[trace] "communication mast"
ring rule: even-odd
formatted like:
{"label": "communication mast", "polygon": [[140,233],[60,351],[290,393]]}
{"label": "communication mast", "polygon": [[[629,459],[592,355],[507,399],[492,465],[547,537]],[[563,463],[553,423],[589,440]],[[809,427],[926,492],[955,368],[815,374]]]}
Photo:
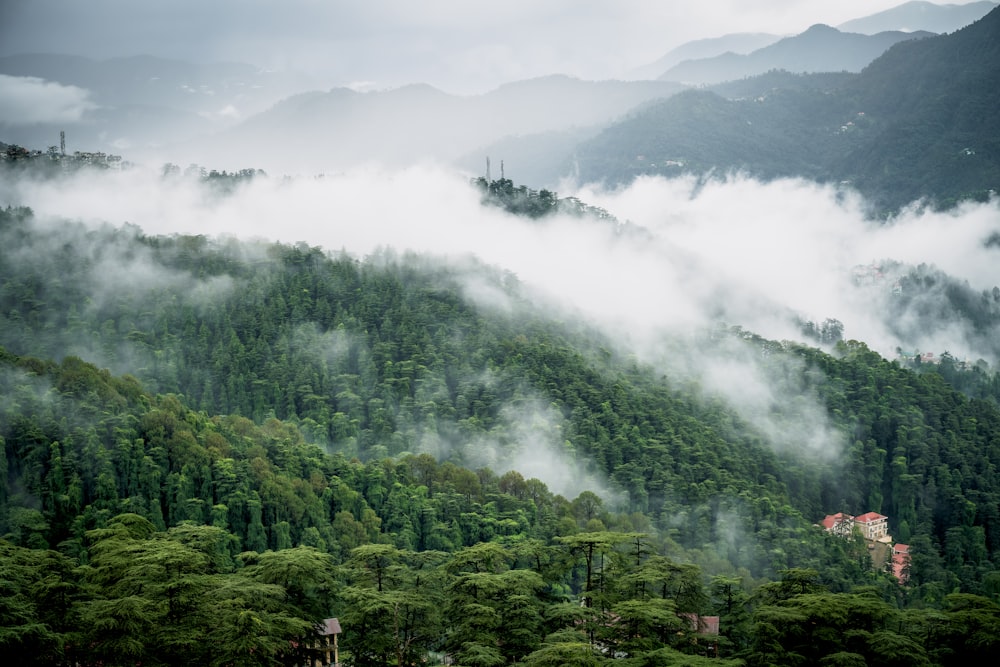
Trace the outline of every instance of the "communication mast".
{"label": "communication mast", "polygon": [[65,156],[66,152],[65,147],[65,131],[60,131],[60,146],[61,156]]}

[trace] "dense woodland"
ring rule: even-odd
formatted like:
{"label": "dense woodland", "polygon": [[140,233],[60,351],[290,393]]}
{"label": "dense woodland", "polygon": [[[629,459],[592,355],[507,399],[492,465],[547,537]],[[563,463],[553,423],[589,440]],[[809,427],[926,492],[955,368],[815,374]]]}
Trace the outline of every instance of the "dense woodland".
{"label": "dense woodland", "polygon": [[[688,376],[649,368],[583,324],[554,320],[531,303],[514,277],[491,267],[383,251],[362,259],[313,247],[188,236],[147,236],[136,226],[93,228],[69,221],[36,220],[29,208],[0,209],[0,536],[0,647],[19,664],[216,665],[303,664],[313,650],[319,620],[340,618],[342,659],[352,665],[408,665],[448,658],[461,665],[769,665],[983,665],[1000,654],[1000,410],[994,397],[961,394],[958,377],[973,371],[916,369],[882,358],[857,341],[841,341],[829,352],[720,325],[687,342],[686,354],[748,354],[765,369],[779,396],[817,396],[840,446],[827,453],[773,447],[766,434]],[[886,513],[893,537],[912,546],[906,585],[874,562],[864,540],[835,537],[815,525],[826,513]],[[557,491],[514,467],[524,449],[566,462],[580,486]],[[465,296],[470,277],[491,287],[501,308]],[[719,635],[702,635],[694,618],[720,616]],[[776,404],[772,417],[790,427],[798,415]],[[558,199],[525,190],[523,201]]]}

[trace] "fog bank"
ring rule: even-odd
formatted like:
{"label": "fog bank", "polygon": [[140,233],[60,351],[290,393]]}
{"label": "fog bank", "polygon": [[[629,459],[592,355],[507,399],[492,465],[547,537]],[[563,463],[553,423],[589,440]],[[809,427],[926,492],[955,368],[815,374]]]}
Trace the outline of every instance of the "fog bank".
{"label": "fog bank", "polygon": [[[646,178],[618,191],[567,184],[559,196],[573,195],[614,214],[620,223],[563,215],[530,221],[481,204],[479,192],[461,175],[430,165],[393,171],[373,167],[321,178],[278,179],[258,178],[229,195],[220,195],[190,179],[140,171],[79,175],[65,180],[0,184],[0,205],[29,204],[40,219],[82,219],[92,224],[133,222],[149,234],[202,234],[309,244],[362,257],[386,246],[466,262],[470,256],[514,274],[555,318],[582,317],[605,332],[627,352],[674,375],[698,377],[706,391],[727,400],[755,430],[779,449],[826,457],[842,446],[809,388],[775,381],[775,372],[786,378],[796,374],[764,363],[743,351],[732,351],[712,359],[679,353],[674,341],[719,324],[737,325],[770,339],[816,342],[802,337],[801,322],[833,318],[843,323],[845,338],[860,340],[890,359],[901,348],[992,360],[963,322],[922,322],[916,312],[904,328],[886,318],[897,283],[888,266],[932,265],[977,291],[992,290],[997,281],[998,244],[986,242],[1000,231],[998,202],[966,206],[944,214],[909,209],[887,224],[866,220],[864,203],[850,194],[796,179],[763,183],[739,176],[707,182],[685,179]],[[494,308],[502,296],[482,281],[471,280],[464,293]]]}

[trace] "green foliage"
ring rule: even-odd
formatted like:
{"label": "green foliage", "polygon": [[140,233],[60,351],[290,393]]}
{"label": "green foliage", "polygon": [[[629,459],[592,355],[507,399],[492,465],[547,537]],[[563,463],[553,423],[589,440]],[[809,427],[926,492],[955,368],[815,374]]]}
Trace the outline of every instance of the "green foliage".
{"label": "green foliage", "polygon": [[617,224],[613,216],[604,209],[588,205],[573,197],[561,198],[554,192],[544,189],[536,191],[523,185],[515,186],[512,180],[502,177],[496,180],[488,180],[480,176],[472,182],[481,190],[483,204],[497,206],[511,213],[537,219],[557,213],[567,214],[579,217],[588,217]]}
{"label": "green foliage", "polygon": [[[993,402],[969,399],[932,373],[916,373],[849,340],[831,353],[762,339],[739,329],[715,329],[698,342],[699,354],[736,347],[751,352],[786,393],[814,392],[846,448],[823,460],[772,449],[762,435],[719,401],[609,351],[613,346],[590,330],[555,324],[528,306],[513,278],[478,267],[510,307],[493,311],[462,299],[459,272],[414,257],[380,253],[363,261],[299,245],[242,244],[196,237],[146,237],[133,228],[88,230],[67,223],[58,235],[36,228],[28,210],[6,209],[0,227],[0,440],[4,472],[0,498],[0,642],[24,664],[232,664],[304,662],[320,620],[335,614],[343,624],[342,646],[352,665],[411,664],[445,651],[465,664],[599,664],[618,656],[628,664],[700,664],[710,655],[764,663],[892,664],[893,654],[929,664],[982,661],[994,655],[998,598],[1000,413]],[[910,532],[911,560],[908,586],[873,568],[866,544],[826,534],[811,524],[827,513],[871,509],[889,514],[891,532]],[[567,498],[505,466],[529,434],[575,462],[593,489]],[[112,289],[100,282],[100,256],[140,258],[158,280]],[[701,635],[698,617],[720,616],[720,636]],[[503,474],[476,464],[488,442]],[[27,262],[14,248],[34,248],[37,261]]]}

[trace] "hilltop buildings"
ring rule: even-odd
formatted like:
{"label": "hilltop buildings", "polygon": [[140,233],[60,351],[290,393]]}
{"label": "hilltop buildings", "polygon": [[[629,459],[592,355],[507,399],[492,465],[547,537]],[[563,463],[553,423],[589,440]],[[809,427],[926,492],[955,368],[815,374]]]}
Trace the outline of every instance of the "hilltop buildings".
{"label": "hilltop buildings", "polygon": [[46,151],[28,149],[18,145],[0,143],[0,163],[6,163],[10,165],[40,167],[40,168],[69,170],[84,167],[97,167],[106,169],[119,170],[125,166],[121,156],[100,152],[78,151],[68,154],[65,147],[65,134],[61,133],[59,146],[54,145],[49,147]]}
{"label": "hilltop buildings", "polygon": [[854,518],[854,526],[860,529],[864,538],[870,541],[879,541],[885,538],[891,539],[888,533],[888,517],[874,512],[869,512]]}
{"label": "hilltop buildings", "polygon": [[[901,543],[893,544],[892,538],[888,531],[888,517],[872,511],[855,517],[842,512],[825,516],[820,524],[826,531],[845,538],[857,533],[861,535],[868,544],[868,548],[873,552],[873,561],[876,566],[886,565],[901,584],[905,584],[908,578],[909,556],[909,546]],[[886,550],[892,544],[891,558]]]}

